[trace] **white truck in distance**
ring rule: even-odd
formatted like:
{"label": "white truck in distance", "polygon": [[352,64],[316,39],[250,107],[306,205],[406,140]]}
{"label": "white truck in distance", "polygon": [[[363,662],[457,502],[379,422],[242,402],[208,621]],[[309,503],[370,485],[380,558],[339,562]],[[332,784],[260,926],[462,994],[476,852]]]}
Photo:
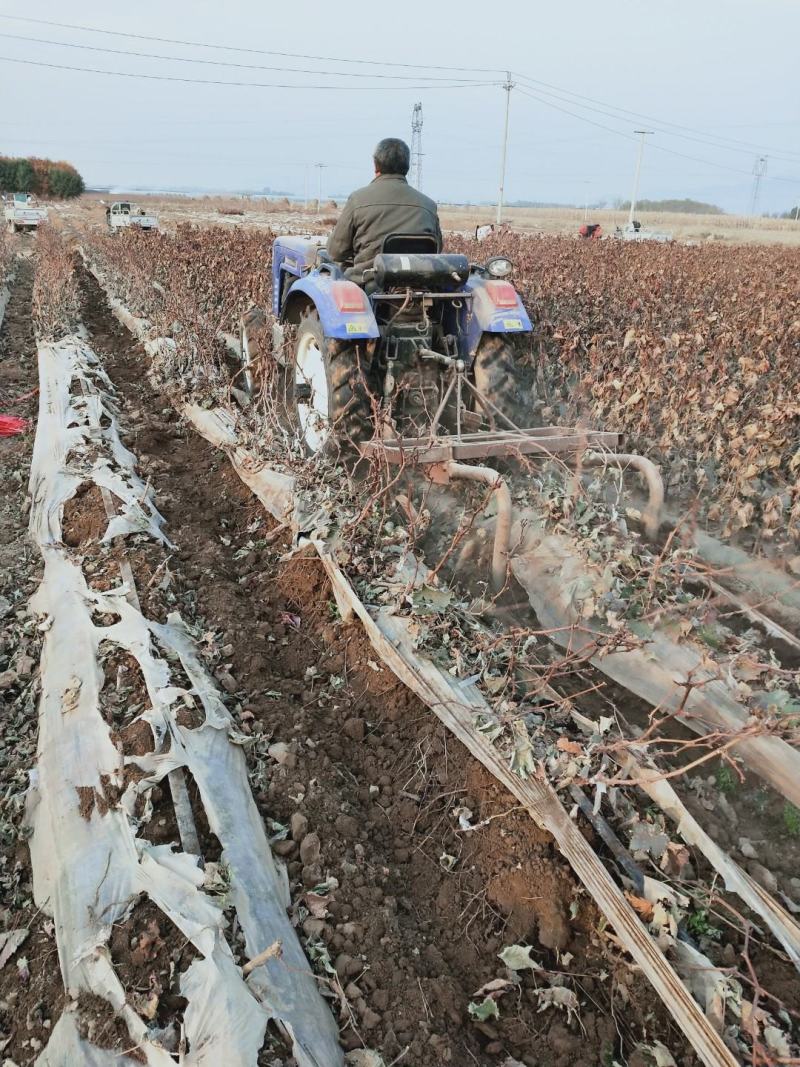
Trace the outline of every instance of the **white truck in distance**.
{"label": "white truck in distance", "polygon": [[644,229],[638,221],[628,222],[624,228],[616,227],[613,237],[626,241],[652,241],[662,243],[670,243],[674,240],[671,233],[664,231],[659,231]]}
{"label": "white truck in distance", "polygon": [[131,226],[135,226],[143,230],[158,230],[158,217],[153,214],[147,214],[144,210],[129,202],[113,202],[106,210],[106,218],[111,233]]}
{"label": "white truck in distance", "polygon": [[8,199],[4,198],[5,203],[4,214],[9,233],[15,233],[19,230],[34,230],[48,218],[47,208],[37,207],[31,194],[24,192],[18,192]]}

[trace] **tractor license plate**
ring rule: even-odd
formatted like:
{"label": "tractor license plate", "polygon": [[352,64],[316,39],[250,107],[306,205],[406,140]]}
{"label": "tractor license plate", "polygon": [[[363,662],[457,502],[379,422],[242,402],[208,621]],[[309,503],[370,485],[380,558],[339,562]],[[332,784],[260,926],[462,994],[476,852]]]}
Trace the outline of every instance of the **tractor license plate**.
{"label": "tractor license plate", "polygon": [[520,330],[524,327],[520,318],[516,318],[514,319],[503,319],[503,325],[505,330]]}
{"label": "tractor license plate", "polygon": [[357,334],[366,333],[368,330],[368,324],[365,322],[348,322],[346,325],[346,330],[347,334]]}

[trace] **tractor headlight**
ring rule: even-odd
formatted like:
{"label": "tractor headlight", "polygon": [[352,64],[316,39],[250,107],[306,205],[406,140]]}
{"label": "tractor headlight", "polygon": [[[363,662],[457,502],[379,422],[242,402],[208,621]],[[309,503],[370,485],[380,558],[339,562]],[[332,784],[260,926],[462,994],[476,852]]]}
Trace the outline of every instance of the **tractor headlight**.
{"label": "tractor headlight", "polygon": [[485,268],[486,272],[493,278],[500,279],[507,278],[512,273],[513,265],[511,261],[504,257],[493,257],[487,261]]}

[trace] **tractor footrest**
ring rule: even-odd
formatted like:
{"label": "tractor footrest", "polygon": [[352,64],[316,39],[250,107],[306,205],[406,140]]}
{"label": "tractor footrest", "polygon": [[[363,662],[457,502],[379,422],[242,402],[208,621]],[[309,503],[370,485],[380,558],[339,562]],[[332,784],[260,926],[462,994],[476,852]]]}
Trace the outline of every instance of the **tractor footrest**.
{"label": "tractor footrest", "polygon": [[427,464],[456,460],[522,455],[545,458],[557,455],[580,453],[590,448],[615,449],[619,447],[620,435],[614,432],[585,430],[571,427],[546,427],[514,431],[491,431],[430,437],[375,439],[361,446],[365,456],[379,452],[391,463],[413,462]]}

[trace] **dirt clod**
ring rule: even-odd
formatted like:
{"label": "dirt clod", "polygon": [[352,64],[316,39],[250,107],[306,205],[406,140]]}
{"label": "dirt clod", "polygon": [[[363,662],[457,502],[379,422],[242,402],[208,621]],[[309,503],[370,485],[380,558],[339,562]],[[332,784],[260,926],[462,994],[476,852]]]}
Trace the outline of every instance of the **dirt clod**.
{"label": "dirt clod", "polygon": [[321,843],[318,834],[314,833],[309,833],[302,838],[299,850],[301,862],[306,866],[310,866],[315,863],[319,858],[321,850]]}

